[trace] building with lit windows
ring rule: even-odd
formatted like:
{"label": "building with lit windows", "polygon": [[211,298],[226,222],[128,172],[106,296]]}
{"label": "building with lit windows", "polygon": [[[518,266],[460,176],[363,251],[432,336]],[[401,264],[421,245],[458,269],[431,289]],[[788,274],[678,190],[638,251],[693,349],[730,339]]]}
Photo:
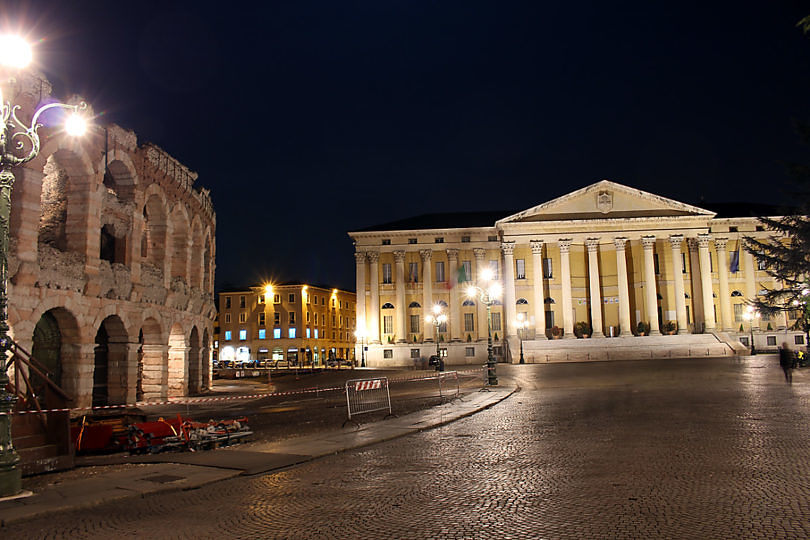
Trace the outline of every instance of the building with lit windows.
{"label": "building with lit windows", "polygon": [[252,287],[247,290],[219,293],[219,328],[217,357],[220,362],[249,362],[258,361],[259,365],[284,361],[292,365],[323,365],[330,359],[355,360],[355,293],[327,287],[295,282]]}
{"label": "building with lit windows", "polygon": [[[355,243],[358,327],[369,342],[367,360],[371,366],[402,366],[435,353],[437,338],[447,364],[480,364],[485,360],[488,334],[492,335],[495,354],[500,361],[518,362],[521,340],[526,362],[577,361],[659,357],[722,356],[747,353],[752,336],[757,349],[775,349],[777,344],[804,345],[804,335],[787,329],[793,321],[785,313],[771,320],[748,313],[746,301],[779,284],[774,281],[741,246],[744,236],[765,237],[769,235],[749,210],[727,205],[708,210],[605,180],[521,212],[433,214],[389,223],[349,233]],[[491,302],[489,331],[486,308],[480,298],[467,296],[469,284],[480,284],[484,269],[488,269],[502,288],[502,295]],[[428,315],[433,312],[445,314],[446,322],[435,325]]]}

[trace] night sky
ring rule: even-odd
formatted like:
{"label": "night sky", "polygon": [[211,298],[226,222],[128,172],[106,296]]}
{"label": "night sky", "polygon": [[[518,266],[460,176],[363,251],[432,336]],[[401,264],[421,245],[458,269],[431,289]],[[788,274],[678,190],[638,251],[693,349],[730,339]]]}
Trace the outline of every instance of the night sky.
{"label": "night sky", "polygon": [[154,142],[200,175],[196,185],[210,188],[217,217],[217,288],[257,284],[267,280],[301,280],[354,290],[354,250],[346,232],[425,213],[525,209],[605,178],[689,203],[724,201],[783,202],[787,181],[784,163],[810,157],[794,133],[793,119],[810,120],[810,39],[794,25],[810,11],[810,2],[750,1],[666,2],[350,1],[231,2],[99,1],[26,2],[5,0],[0,15],[0,25],[38,42],[33,54],[60,94],[81,93],[106,120],[136,131],[140,143]]}

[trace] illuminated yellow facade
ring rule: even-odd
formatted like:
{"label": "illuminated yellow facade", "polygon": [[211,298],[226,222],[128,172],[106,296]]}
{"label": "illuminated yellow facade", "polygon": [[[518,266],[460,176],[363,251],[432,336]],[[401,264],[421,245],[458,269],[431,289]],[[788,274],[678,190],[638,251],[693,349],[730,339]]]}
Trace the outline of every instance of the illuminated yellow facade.
{"label": "illuminated yellow facade", "polygon": [[[525,362],[535,362],[679,356],[721,356],[747,353],[751,335],[758,349],[772,348],[787,340],[790,346],[804,344],[801,333],[786,330],[791,322],[784,314],[773,319],[745,320],[746,301],[779,284],[758,267],[753,256],[740,247],[744,236],[767,237],[756,217],[730,217],[605,180],[521,212],[496,217],[470,213],[466,223],[462,215],[428,216],[349,233],[356,245],[357,319],[369,338],[369,365],[404,365],[434,353],[436,328],[424,316],[438,304],[449,320],[438,331],[439,345],[449,364],[479,364],[486,358],[486,308],[478,298],[467,298],[465,285],[476,282],[484,268],[491,268],[502,286],[503,295],[491,308],[491,323],[496,355],[501,361],[518,362],[519,338],[523,338]],[[518,334],[518,321],[527,321],[527,327]],[[575,339],[584,332],[591,339]]]}
{"label": "illuminated yellow facade", "polygon": [[291,363],[322,365],[330,358],[354,360],[355,301],[357,296],[352,292],[300,283],[286,283],[249,288],[245,291],[223,292],[219,294],[219,338],[217,344],[217,356],[220,361],[287,361]]}

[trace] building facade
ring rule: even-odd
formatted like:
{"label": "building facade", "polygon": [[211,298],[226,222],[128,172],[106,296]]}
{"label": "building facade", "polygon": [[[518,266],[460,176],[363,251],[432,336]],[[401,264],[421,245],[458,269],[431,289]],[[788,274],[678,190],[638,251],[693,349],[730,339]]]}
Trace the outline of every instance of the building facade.
{"label": "building facade", "polygon": [[[489,269],[502,287],[503,295],[491,304],[490,326],[496,355],[501,361],[518,362],[521,340],[526,362],[539,362],[663,356],[709,356],[745,353],[752,336],[758,348],[776,348],[777,344],[804,345],[802,333],[788,331],[789,316],[746,319],[746,302],[771,287],[779,287],[741,246],[744,236],[768,237],[756,218],[727,216],[605,180],[518,213],[429,215],[349,233],[355,242],[358,326],[365,329],[371,344],[367,355],[372,366],[406,365],[435,352],[436,338],[448,364],[479,364],[486,358],[487,310],[479,298],[467,296],[468,284],[480,284],[482,270]],[[425,317],[435,308],[446,314],[447,322],[437,327]],[[590,339],[575,339],[584,332]]]}
{"label": "building facade", "polygon": [[[9,322],[13,339],[49,369],[53,380],[72,397],[72,407],[125,404],[197,393],[210,385],[210,358],[212,323],[215,312],[213,296],[216,219],[208,190],[193,187],[197,175],[157,146],[138,144],[136,134],[117,125],[94,125],[82,139],[72,139],[55,129],[40,128],[42,146],[36,159],[15,170],[10,226],[9,281]],[[35,73],[19,75],[15,89],[4,88],[4,94],[23,107],[18,114],[30,118],[35,105],[50,94],[50,84]]]}
{"label": "building facade", "polygon": [[252,287],[247,290],[219,293],[219,339],[216,344],[219,362],[257,362],[261,365],[285,360],[290,365],[323,365],[330,359],[355,360],[355,306],[356,296],[353,292],[296,282]]}

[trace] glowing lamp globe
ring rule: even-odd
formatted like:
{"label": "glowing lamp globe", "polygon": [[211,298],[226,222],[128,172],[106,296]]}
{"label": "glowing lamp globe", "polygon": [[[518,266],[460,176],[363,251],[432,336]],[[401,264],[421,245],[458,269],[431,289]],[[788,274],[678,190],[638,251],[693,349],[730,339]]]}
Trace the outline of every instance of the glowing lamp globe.
{"label": "glowing lamp globe", "polygon": [[15,35],[0,35],[0,65],[15,68],[24,68],[32,61],[32,52],[30,47],[26,41],[20,37]]}

